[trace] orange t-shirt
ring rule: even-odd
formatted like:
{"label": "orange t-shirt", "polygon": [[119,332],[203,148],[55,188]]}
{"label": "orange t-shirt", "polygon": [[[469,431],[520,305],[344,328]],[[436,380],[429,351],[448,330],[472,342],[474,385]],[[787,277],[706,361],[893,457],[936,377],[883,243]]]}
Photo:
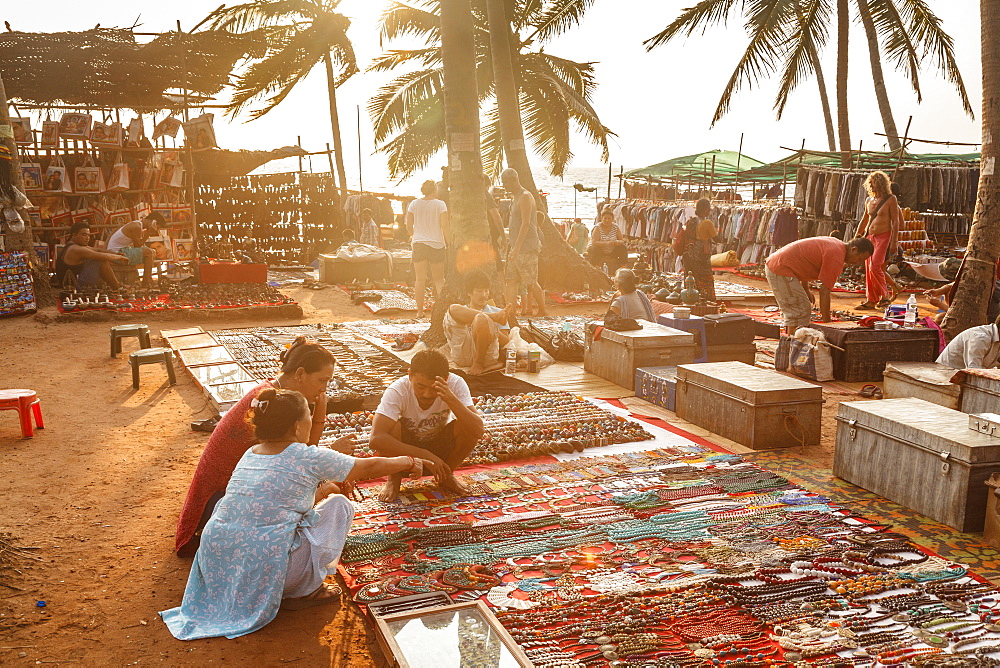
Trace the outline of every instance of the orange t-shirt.
{"label": "orange t-shirt", "polygon": [[807,281],[818,280],[828,289],[832,289],[844,268],[846,249],[846,244],[833,237],[824,236],[802,239],[789,244],[772,254],[766,261],[766,266],[775,274]]}

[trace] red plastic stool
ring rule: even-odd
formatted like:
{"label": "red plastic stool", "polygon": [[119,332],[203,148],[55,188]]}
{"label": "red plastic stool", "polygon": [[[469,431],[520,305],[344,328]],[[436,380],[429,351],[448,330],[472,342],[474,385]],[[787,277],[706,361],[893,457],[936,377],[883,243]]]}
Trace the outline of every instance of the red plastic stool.
{"label": "red plastic stool", "polygon": [[32,413],[34,416],[34,422],[38,429],[44,428],[40,403],[35,391],[27,389],[8,389],[0,391],[0,410],[16,410],[19,414],[23,438],[33,438]]}

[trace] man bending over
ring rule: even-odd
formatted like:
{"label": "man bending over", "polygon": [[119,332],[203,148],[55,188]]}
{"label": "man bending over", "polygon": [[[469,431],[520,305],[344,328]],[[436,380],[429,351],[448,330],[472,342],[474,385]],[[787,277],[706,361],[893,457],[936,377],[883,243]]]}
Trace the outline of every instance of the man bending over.
{"label": "man bending over", "polygon": [[[448,360],[438,351],[424,350],[413,356],[408,375],[394,381],[385,391],[374,416],[370,446],[381,456],[410,456],[431,462],[430,471],[441,489],[459,494],[466,492],[452,473],[471,452],[483,433],[483,420],[473,405],[468,384],[460,377],[449,373]],[[387,503],[397,499],[402,475],[391,475],[378,497]]]}
{"label": "man bending over", "polygon": [[467,305],[453,304],[445,315],[443,323],[451,357],[455,365],[463,369],[468,369],[468,375],[478,375],[497,370],[503,366],[499,352],[507,345],[509,328],[507,310],[488,305],[490,294],[490,280],[484,273],[476,271],[468,275],[465,282],[468,299]]}

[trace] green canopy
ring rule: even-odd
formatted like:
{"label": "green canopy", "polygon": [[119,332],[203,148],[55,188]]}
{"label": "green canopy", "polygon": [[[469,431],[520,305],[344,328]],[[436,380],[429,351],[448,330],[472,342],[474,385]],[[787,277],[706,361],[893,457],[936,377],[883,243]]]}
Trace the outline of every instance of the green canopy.
{"label": "green canopy", "polygon": [[712,174],[714,158],[714,173],[717,181],[731,181],[739,172],[763,166],[764,163],[734,151],[713,150],[697,154],[676,158],[640,169],[632,170],[625,174],[625,178],[643,178],[689,180],[694,176],[702,177],[708,179]]}
{"label": "green canopy", "polygon": [[[741,170],[739,176],[741,180],[757,182],[764,181],[779,181],[785,179],[789,182],[794,182],[796,178],[796,170],[800,166],[842,167],[841,154],[837,152],[806,151],[797,151],[783,159],[747,170]],[[852,153],[855,170],[890,170],[912,164],[946,164],[979,162],[980,153],[956,154],[897,154],[892,152],[865,151]]]}

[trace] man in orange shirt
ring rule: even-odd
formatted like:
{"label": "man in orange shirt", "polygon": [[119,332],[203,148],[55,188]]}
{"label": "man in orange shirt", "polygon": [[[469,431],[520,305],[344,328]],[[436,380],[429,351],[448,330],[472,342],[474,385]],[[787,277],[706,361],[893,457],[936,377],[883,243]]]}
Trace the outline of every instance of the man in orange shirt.
{"label": "man in orange shirt", "polygon": [[815,280],[820,281],[820,302],[821,322],[831,321],[830,294],[845,265],[856,265],[862,263],[875,252],[872,242],[866,238],[856,238],[847,244],[833,237],[822,236],[803,239],[787,245],[771,255],[766,262],[765,273],[784,318],[786,332],[792,336],[799,327],[810,325],[812,308],[816,302],[808,282]]}

